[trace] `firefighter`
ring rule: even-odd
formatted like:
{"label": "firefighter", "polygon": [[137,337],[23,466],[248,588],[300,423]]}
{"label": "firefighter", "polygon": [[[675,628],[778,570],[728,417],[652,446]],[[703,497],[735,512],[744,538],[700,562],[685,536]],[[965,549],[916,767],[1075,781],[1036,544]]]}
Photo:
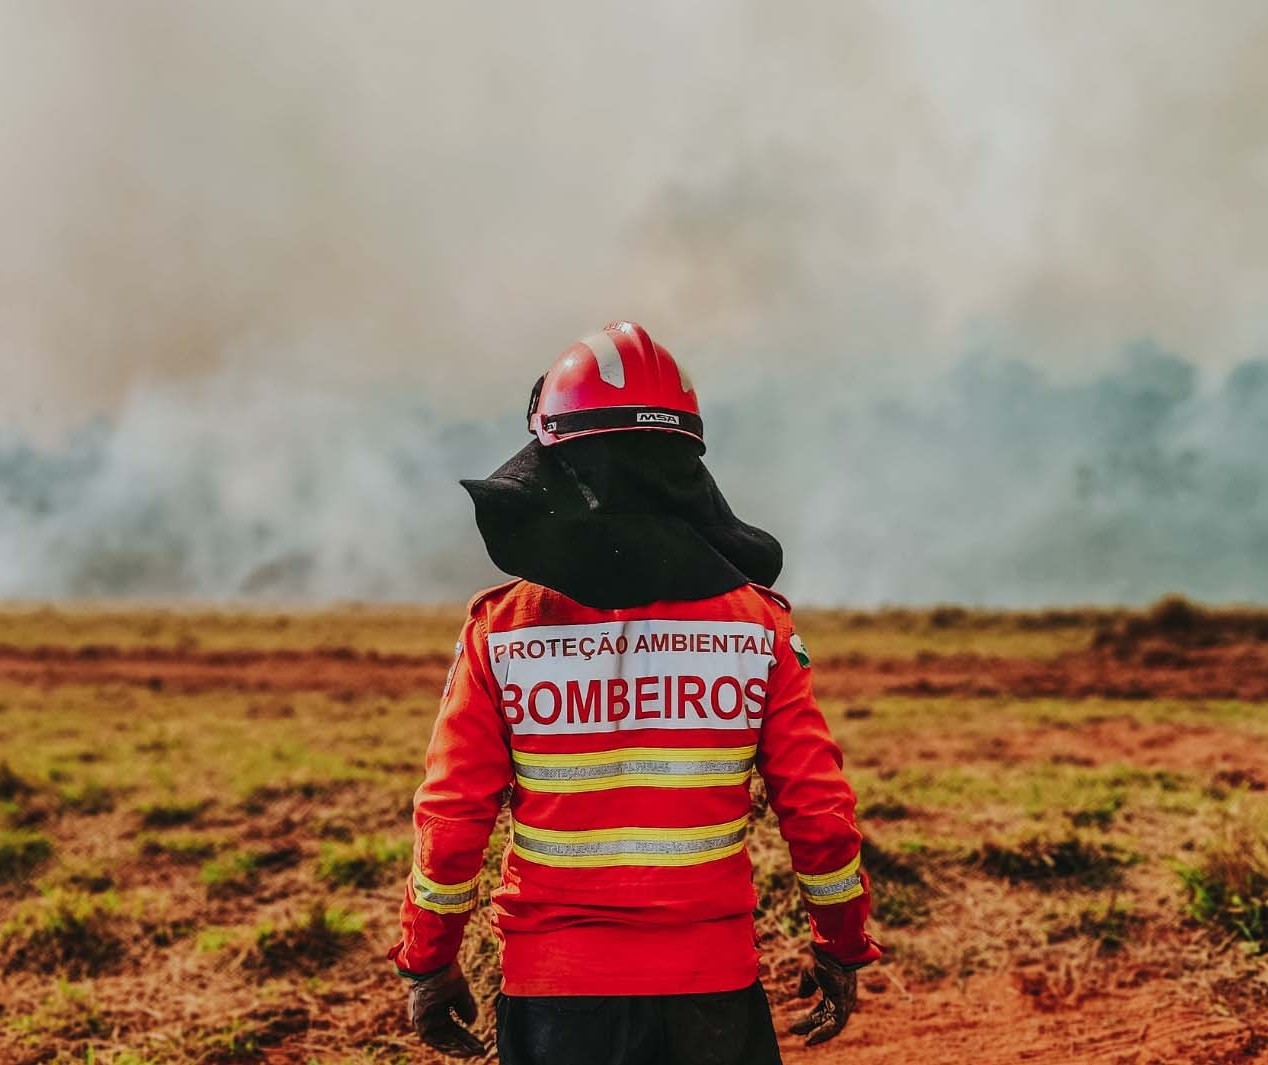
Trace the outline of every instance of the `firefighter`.
{"label": "firefighter", "polygon": [[486,480],[465,481],[490,558],[516,580],[476,596],[457,644],[414,805],[415,857],[401,912],[402,937],[389,954],[409,984],[408,1017],[423,1042],[452,1057],[481,1057],[486,1050],[470,1029],[478,1009],[455,958],[477,896],[484,851],[506,795],[512,824],[491,906],[503,974],[495,1009],[502,1065],[764,1065],[781,1061],[758,966],[753,917],[756,896],[746,844],[752,772],[760,773],[789,849],[813,937],[799,995],[820,1000],[792,1029],[813,1046],[839,1034],[856,1004],[856,972],[882,953],[864,927],[870,906],[851,789],[842,775],[842,756],[813,697],[809,659],[784,598],[769,589],[783,563],[778,541],[735,517],[703,464],[703,427],[694,386],[672,356],[637,324],[619,321],[567,348],[533,389],[528,416],[532,441]]}

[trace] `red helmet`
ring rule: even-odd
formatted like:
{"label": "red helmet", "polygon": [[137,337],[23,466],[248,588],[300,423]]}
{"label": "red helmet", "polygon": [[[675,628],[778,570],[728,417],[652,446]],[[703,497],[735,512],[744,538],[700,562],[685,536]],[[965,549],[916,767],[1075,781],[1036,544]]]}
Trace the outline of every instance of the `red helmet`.
{"label": "red helmet", "polygon": [[620,321],[608,324],[602,332],[584,338],[566,349],[534,387],[528,410],[528,430],[536,434],[543,445],[550,446],[567,439],[609,432],[650,429],[675,432],[692,437],[703,446],[703,427],[698,400],[692,382],[666,349],[652,340],[646,330],[634,322]]}

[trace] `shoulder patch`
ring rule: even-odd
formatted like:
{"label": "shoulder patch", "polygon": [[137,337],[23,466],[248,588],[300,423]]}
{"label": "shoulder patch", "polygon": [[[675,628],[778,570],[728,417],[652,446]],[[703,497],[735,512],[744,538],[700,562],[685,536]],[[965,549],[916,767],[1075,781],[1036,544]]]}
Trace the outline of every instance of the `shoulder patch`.
{"label": "shoulder patch", "polygon": [[454,658],[447,675],[441,697],[442,704],[448,698],[464,648],[463,642],[459,640],[455,643]]}
{"label": "shoulder patch", "polygon": [[803,669],[810,667],[810,656],[804,642],[798,634],[793,633],[790,638],[790,646],[797,660]]}
{"label": "shoulder patch", "polygon": [[519,577],[514,579],[486,589],[476,594],[470,601],[468,605],[468,614],[473,615],[482,604],[489,600],[509,591],[523,582]]}
{"label": "shoulder patch", "polygon": [[751,582],[750,586],[760,593],[766,598],[771,600],[787,612],[791,612],[793,608],[791,603],[782,594],[767,587]]}

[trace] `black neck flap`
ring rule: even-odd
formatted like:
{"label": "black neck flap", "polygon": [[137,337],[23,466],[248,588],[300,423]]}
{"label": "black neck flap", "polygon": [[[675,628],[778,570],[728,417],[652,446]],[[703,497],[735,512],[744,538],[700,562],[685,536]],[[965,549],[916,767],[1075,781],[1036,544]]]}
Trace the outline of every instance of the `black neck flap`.
{"label": "black neck flap", "polygon": [[493,563],[509,574],[549,587],[583,604],[602,609],[627,608],[665,600],[696,600],[717,596],[751,581],[768,586],[782,569],[782,549],[773,536],[736,519],[700,458],[701,445],[681,434],[665,432],[624,432],[585,437],[550,447],[532,441],[487,479],[461,481],[475,503],[477,524]]}

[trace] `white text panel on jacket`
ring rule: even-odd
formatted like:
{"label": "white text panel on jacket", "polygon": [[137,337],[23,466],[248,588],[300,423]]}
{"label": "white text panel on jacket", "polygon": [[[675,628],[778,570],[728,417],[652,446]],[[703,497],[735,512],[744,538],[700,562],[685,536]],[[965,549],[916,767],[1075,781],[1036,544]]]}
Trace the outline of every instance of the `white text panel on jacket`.
{"label": "white text panel on jacket", "polygon": [[773,663],[774,631],[749,622],[652,620],[605,624],[586,624],[525,628],[488,635],[489,662],[501,690],[501,709],[515,735],[601,733],[647,728],[676,729],[742,729],[759,727],[766,701],[768,675]]}

